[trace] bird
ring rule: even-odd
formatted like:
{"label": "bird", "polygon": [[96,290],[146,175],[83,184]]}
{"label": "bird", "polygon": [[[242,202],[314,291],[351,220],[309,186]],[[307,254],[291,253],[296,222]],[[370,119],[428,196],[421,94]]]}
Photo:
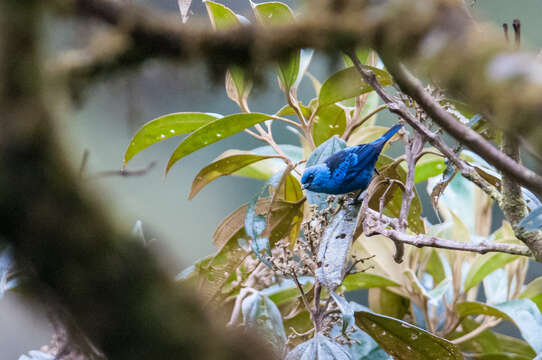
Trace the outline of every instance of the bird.
{"label": "bird", "polygon": [[375,171],[375,165],[380,154],[384,146],[389,139],[404,126],[401,124],[397,124],[389,129],[386,133],[379,138],[367,144],[363,144],[346,148],[332,155],[321,163],[306,168],[301,178],[302,188],[313,192],[337,195],[344,194],[360,190],[363,192],[368,186],[372,178]]}

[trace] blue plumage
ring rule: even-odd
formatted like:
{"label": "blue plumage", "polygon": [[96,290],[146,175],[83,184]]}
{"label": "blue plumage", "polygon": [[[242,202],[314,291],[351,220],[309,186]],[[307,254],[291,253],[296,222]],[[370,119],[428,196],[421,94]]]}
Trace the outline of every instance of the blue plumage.
{"label": "blue plumage", "polygon": [[317,193],[338,194],[343,194],[359,190],[364,191],[368,186],[373,176],[376,162],[386,142],[398,131],[402,128],[402,124],[398,124],[389,129],[383,136],[375,140],[370,143],[346,148],[332,155],[322,163],[306,168],[301,180],[303,188]]}

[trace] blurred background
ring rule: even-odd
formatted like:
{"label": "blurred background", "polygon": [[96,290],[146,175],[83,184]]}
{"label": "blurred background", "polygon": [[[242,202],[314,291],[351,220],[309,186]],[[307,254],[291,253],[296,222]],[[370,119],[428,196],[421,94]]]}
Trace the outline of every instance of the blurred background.
{"label": "blurred background", "polygon": [[[103,171],[120,169],[125,149],[131,137],[142,124],[161,115],[174,112],[211,112],[225,115],[239,112],[236,104],[227,98],[222,83],[213,83],[203,64],[189,64],[181,66],[152,60],[135,72],[125,73],[95,84],[84,91],[82,103],[72,111],[64,112],[58,120],[69,158],[75,169],[80,167],[84,153],[88,150],[88,161],[81,181],[87,182],[99,199],[108,205],[111,213],[120,226],[130,232],[137,220],[141,220],[146,239],[156,239],[156,247],[166,250],[173,275],[200,258],[213,252],[212,237],[214,230],[224,217],[250,199],[261,187],[260,181],[236,177],[223,177],[206,187],[191,201],[187,200],[192,180],[199,170],[228,148],[248,150],[263,144],[242,133],[205,148],[185,158],[174,166],[165,180],[162,172],[171,153],[181,140],[174,138],[156,145],[137,155],[130,163],[128,169],[141,169],[156,160],[157,164],[147,175],[139,177],[105,177],[92,179],[93,175]],[[8,292],[0,302],[0,359],[16,359],[23,353],[49,343],[51,331],[45,312],[26,305],[16,292]],[[516,2],[505,0],[472,0],[473,13],[477,19],[494,23],[498,26],[517,18],[521,20],[523,47],[538,51],[542,46],[542,2],[535,0]],[[90,24],[79,24],[48,18],[43,22],[47,36],[43,42],[46,56],[53,56],[55,52],[74,47],[80,47]],[[279,90],[274,74],[270,71],[266,83],[261,87],[254,89],[249,99],[250,110],[273,114],[285,104],[284,94]],[[308,70],[321,81],[335,71],[338,64],[316,55]],[[298,144],[297,137],[279,124],[274,125],[274,134],[279,144]],[[177,0],[139,0],[140,4],[178,13]],[[248,0],[223,0],[222,3],[251,20],[252,16]],[[305,77],[298,91],[299,98],[305,103],[316,95],[309,80]],[[191,8],[195,16],[206,16],[204,5],[198,0],[194,0]],[[532,266],[529,279],[542,274],[541,263],[537,268]],[[394,120],[391,116],[381,115],[377,122],[387,125]],[[301,1],[285,1],[295,10],[301,6]],[[425,196],[424,209],[431,213],[425,190],[419,192]],[[500,220],[496,219],[494,226],[500,226]]]}

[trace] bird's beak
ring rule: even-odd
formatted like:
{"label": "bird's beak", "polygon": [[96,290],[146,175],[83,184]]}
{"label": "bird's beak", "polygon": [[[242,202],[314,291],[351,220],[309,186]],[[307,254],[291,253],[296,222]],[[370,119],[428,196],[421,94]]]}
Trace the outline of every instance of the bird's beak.
{"label": "bird's beak", "polygon": [[304,190],[308,187],[307,186],[306,184],[301,184],[301,189]]}

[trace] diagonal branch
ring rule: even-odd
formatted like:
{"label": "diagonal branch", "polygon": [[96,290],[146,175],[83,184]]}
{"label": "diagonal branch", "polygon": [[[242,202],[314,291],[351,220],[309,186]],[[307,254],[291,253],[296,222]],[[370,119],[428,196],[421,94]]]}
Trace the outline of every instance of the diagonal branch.
{"label": "diagonal branch", "polygon": [[542,177],[531,170],[525,167],[501,151],[475,131],[459,122],[427,93],[420,81],[413,76],[404,66],[384,56],[383,61],[391,74],[403,92],[411,97],[423,108],[436,124],[440,126],[460,143],[468,147],[505,174],[538,195],[542,195]]}
{"label": "diagonal branch", "polygon": [[400,230],[397,223],[393,219],[379,213],[369,208],[366,214],[366,227],[365,232],[366,236],[382,235],[394,241],[419,247],[431,247],[454,250],[473,252],[484,254],[490,252],[499,252],[531,257],[532,254],[528,247],[521,245],[488,241],[484,241],[477,243],[456,241],[434,237],[423,234],[409,234]]}
{"label": "diagonal branch", "polygon": [[370,84],[384,102],[388,105],[388,109],[402,118],[428,141],[432,145],[436,148],[454,164],[464,177],[468,179],[478,186],[500,205],[502,198],[498,190],[492,185],[480,176],[472,166],[462,159],[435,133],[431,131],[414,116],[409,111],[405,104],[400,100],[393,97],[387,93],[377,80],[375,75],[372,71],[364,69],[356,56],[349,54],[350,57],[366,83]]}

